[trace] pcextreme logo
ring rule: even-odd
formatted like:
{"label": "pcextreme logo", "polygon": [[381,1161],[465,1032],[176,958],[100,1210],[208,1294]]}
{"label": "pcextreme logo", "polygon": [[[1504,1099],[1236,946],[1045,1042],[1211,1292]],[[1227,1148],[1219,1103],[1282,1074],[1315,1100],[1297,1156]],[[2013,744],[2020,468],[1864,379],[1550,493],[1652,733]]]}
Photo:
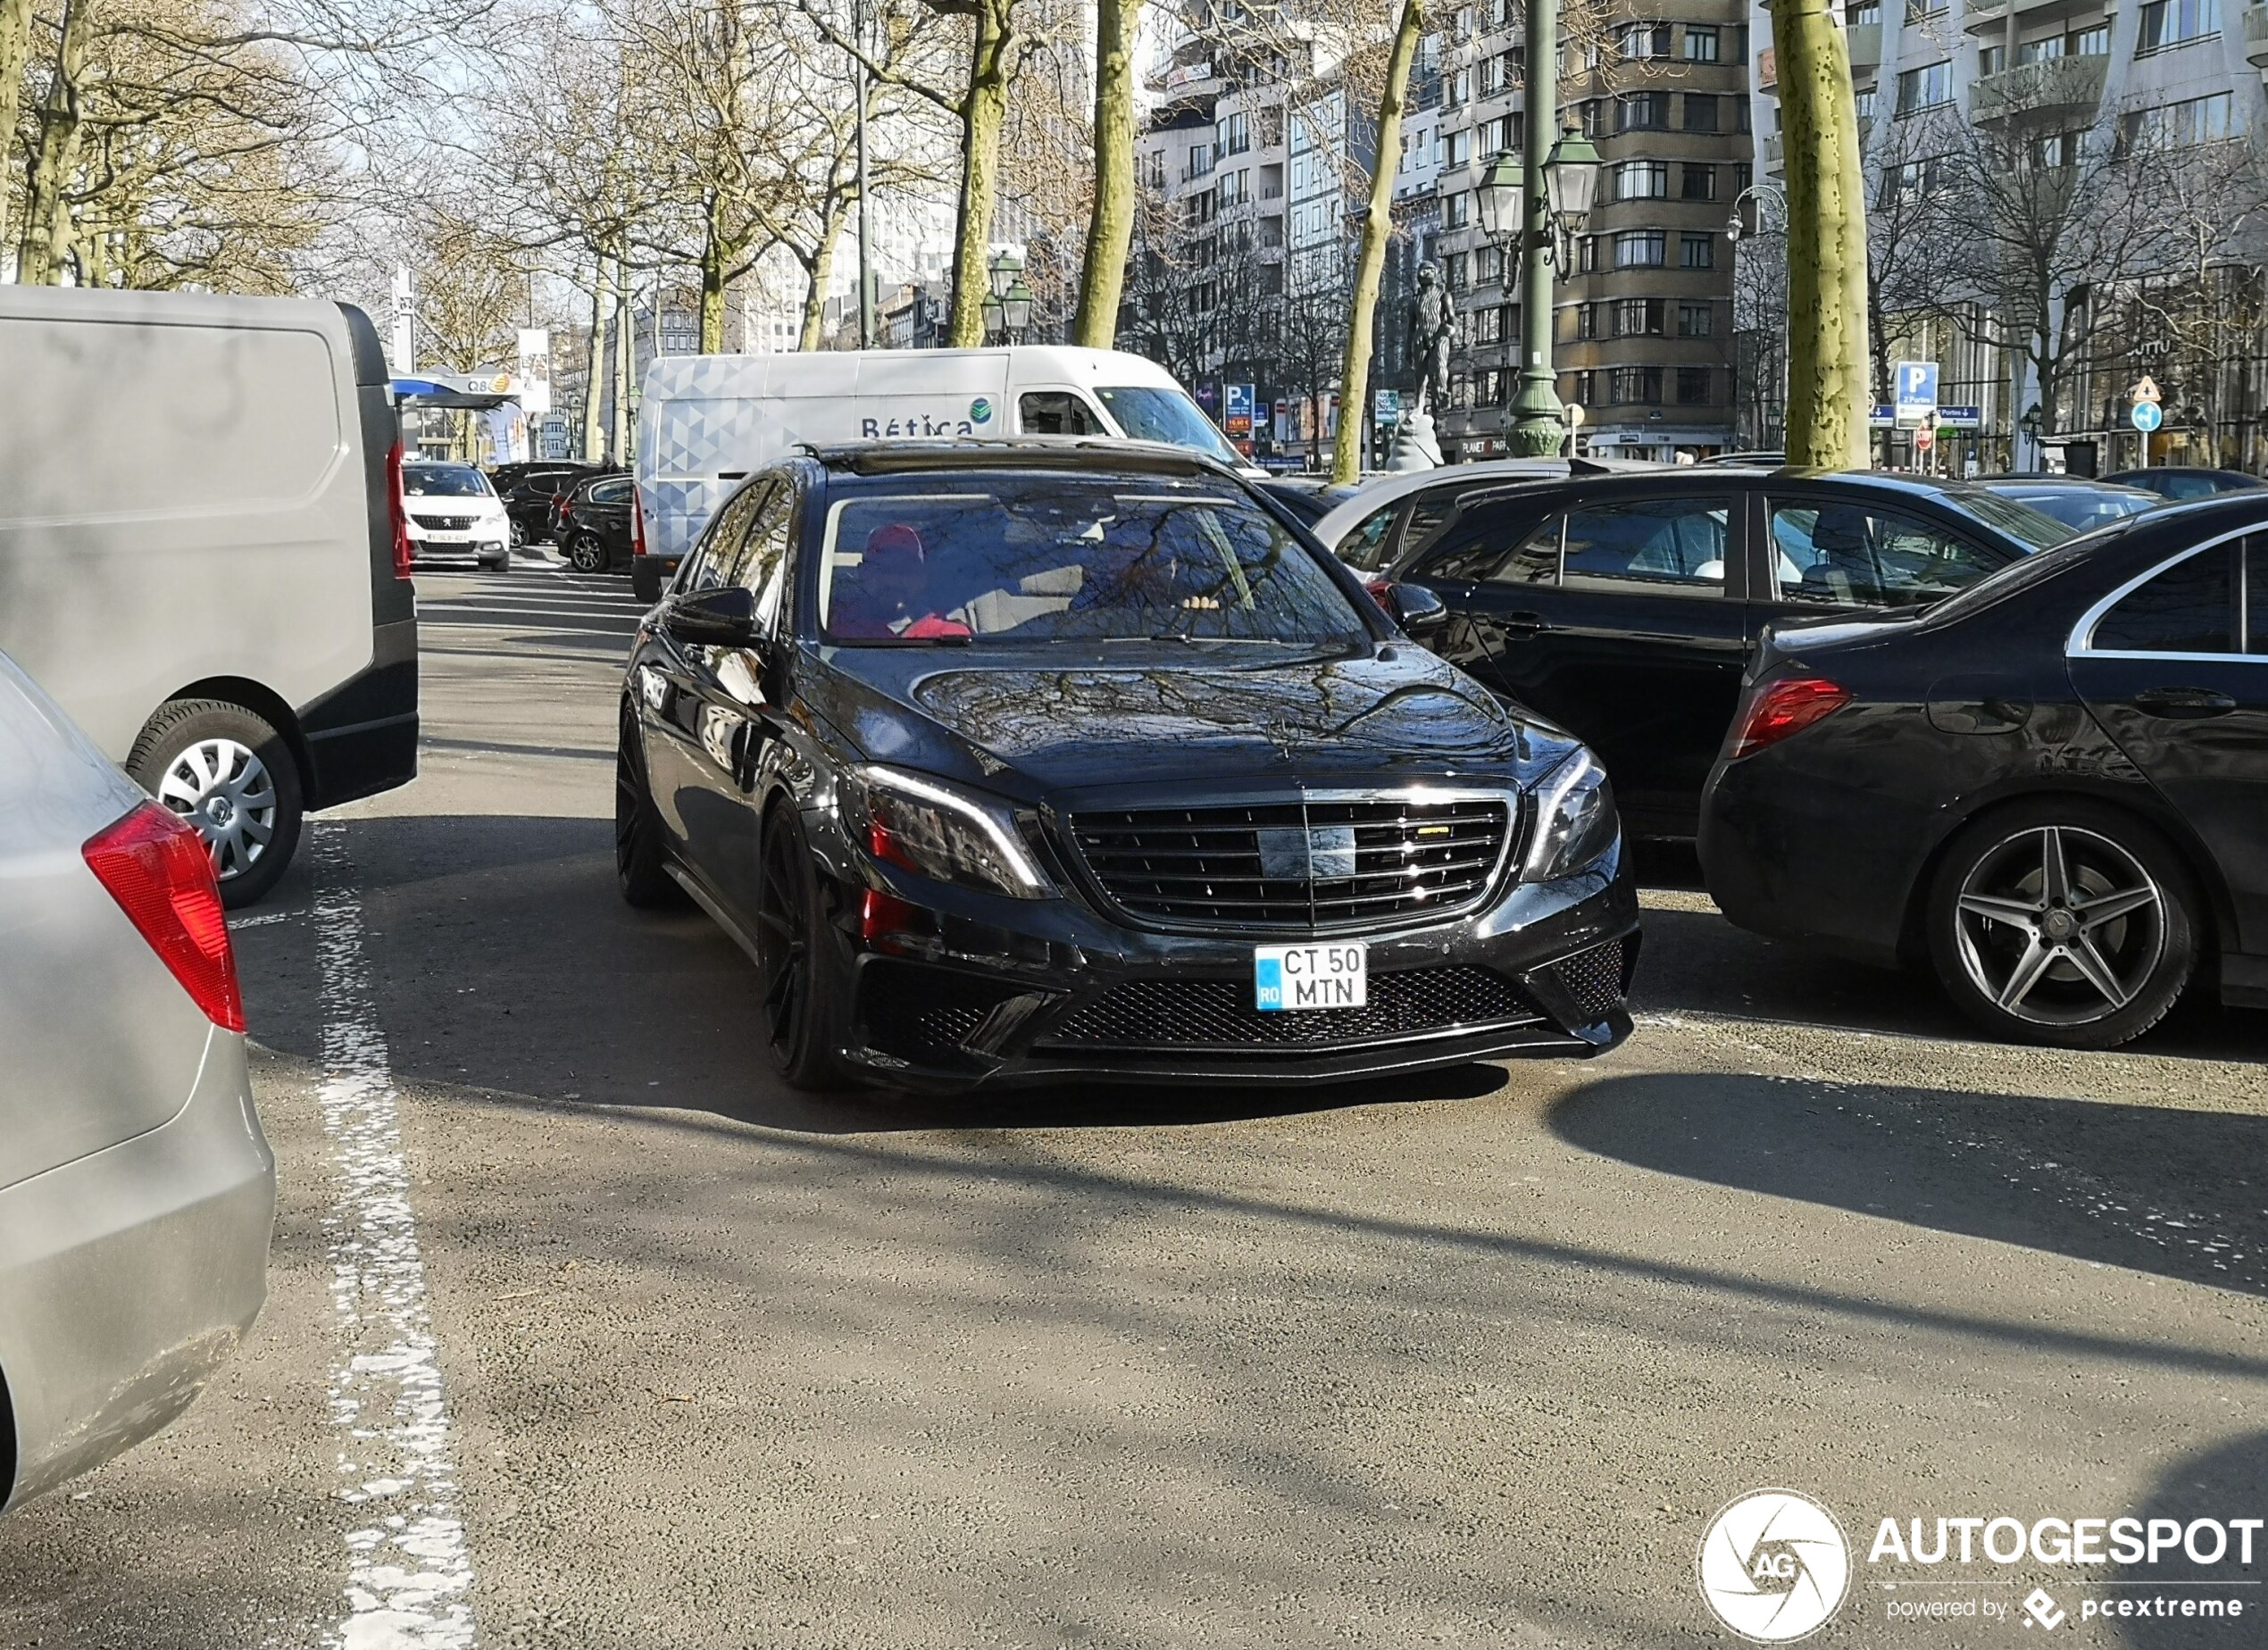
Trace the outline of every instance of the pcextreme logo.
{"label": "pcextreme logo", "polygon": [[1833,1514],[1821,1503],[1793,1490],[1766,1488],[1741,1496],[1720,1510],[1706,1527],[1697,1558],[1697,1576],[1703,1598],[1724,1626],[1743,1638],[1764,1645],[1794,1642],[1816,1632],[1834,1616],[1847,1594],[1851,1567],[1849,1544]]}

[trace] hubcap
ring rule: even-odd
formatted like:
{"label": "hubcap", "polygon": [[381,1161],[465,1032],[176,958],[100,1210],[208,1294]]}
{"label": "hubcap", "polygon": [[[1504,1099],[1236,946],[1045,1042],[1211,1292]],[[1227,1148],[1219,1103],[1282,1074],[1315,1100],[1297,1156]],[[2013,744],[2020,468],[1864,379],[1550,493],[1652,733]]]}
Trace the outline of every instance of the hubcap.
{"label": "hubcap", "polygon": [[256,753],[233,739],[215,738],[196,741],[176,755],[157,787],[157,799],[196,828],[207,844],[217,880],[226,881],[246,872],[266,852],[274,830],[278,798],[271,777]]}
{"label": "hubcap", "polygon": [[2147,981],[2163,954],[2165,937],[2165,894],[2131,853],[2107,837],[2073,827],[2045,826],[2014,833],[1979,859],[1962,886],[1956,919],[1961,960],[1972,984],[1999,1008],[2019,1019],[2044,1025],[2077,1026],[2097,1021],[2127,1006]]}

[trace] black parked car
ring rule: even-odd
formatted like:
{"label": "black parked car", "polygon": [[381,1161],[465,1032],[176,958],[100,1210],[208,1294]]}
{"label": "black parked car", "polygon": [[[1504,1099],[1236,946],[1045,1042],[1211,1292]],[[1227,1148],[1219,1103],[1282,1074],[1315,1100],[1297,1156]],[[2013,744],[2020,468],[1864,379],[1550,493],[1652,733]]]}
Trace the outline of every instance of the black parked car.
{"label": "black parked car", "polygon": [[2206,467],[2155,466],[2117,472],[2100,479],[2150,491],[2171,500],[2188,501],[2214,496],[2225,492],[2268,488],[2268,481],[2239,471]]}
{"label": "black parked car", "polygon": [[1769,637],[1728,750],[1712,777],[1699,849],[1713,896],[1735,923],[1881,962],[1927,963],[1962,1008],[1995,1033],[2069,1046],[2107,1047],[2136,1036],[2161,1018],[2202,964],[2227,1002],[2268,1007],[2268,494],[2250,493],[2137,516],[1999,574],[1917,619],[1778,629]]}
{"label": "black parked car", "polygon": [[609,473],[603,467],[554,461],[535,461],[499,465],[489,472],[492,482],[504,501],[513,526],[514,545],[539,543],[551,538],[554,499],[595,474]]}
{"label": "black parked car", "polygon": [[628,563],[631,555],[634,479],[625,473],[609,472],[580,482],[557,509],[554,531],[559,547],[575,571],[587,573],[605,571]]}
{"label": "black parked car", "polygon": [[2166,501],[2157,494],[2107,481],[2056,474],[2010,474],[1976,478],[1976,484],[2049,516],[2077,533],[2087,532],[2144,511],[2162,507]]}
{"label": "black parked car", "polygon": [[[1092,440],[822,448],[754,478],[719,509],[636,639],[621,707],[616,837],[621,889],[634,905],[688,892],[757,960],[766,1045],[788,1082],[821,1088],[846,1076],[913,1087],[1096,1077],[1213,1079],[1342,1078],[1526,1053],[1590,1054],[1622,1040],[1638,915],[1605,776],[1575,741],[1523,720],[1398,630],[1351,573],[1282,525],[1238,477],[1198,456]],[[1411,628],[1439,615],[1422,592],[1388,594]]]}
{"label": "black parked car", "polygon": [[1438,595],[1452,612],[1436,649],[1496,690],[1564,728],[1597,752],[1613,777],[1631,834],[1683,839],[1695,834],[1701,789],[1733,714],[1747,660],[1765,624],[1805,612],[1860,614],[1935,601],[2041,547],[2070,538],[2070,529],[1989,491],[1964,484],[1934,485],[1884,475],[1689,468],[1465,489],[1447,472],[1438,488],[1402,500],[1383,554],[1393,576]]}

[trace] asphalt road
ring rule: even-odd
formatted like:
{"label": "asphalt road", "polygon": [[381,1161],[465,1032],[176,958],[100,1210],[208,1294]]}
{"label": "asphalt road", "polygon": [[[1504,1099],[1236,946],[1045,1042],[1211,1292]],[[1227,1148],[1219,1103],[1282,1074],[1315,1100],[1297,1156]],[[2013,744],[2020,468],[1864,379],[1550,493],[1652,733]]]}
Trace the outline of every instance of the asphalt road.
{"label": "asphalt road", "polygon": [[[2020,1643],[2019,1622],[1903,1621],[1864,1553],[1882,1515],[2245,1515],[2268,1512],[2268,1017],[2192,1008],[2130,1052],[2080,1057],[1974,1044],[1928,988],[1740,936],[1689,889],[1650,893],[1638,1035],[1613,1056],[1294,1094],[1079,1090],[957,1103],[796,1097],[761,1075],[751,968],[703,918],[632,913],[615,899],[609,857],[613,693],[632,611],[624,588],[529,556],[511,575],[423,580],[427,746],[419,782],[319,824],[300,866],[237,930],[282,1195],[268,1309],[251,1344],[170,1433],[0,1525],[0,1644],[212,1650],[256,1646],[1648,1646],[1727,1642],[1694,1585],[1695,1549],[1717,1508],[1758,1486],[1793,1486],[1834,1508],[1856,1545],[1853,1593],[1820,1644]],[[2059,1588],[2075,1644],[2268,1643],[2255,1624],[2080,1623],[2070,1571],[1997,1569],[1964,1597]]]}

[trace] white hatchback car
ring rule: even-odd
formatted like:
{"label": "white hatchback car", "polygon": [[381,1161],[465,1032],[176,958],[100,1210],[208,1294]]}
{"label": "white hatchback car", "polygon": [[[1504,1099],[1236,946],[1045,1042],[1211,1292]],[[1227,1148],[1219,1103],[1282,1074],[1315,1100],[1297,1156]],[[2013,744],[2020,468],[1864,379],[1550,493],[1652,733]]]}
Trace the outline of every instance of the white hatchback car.
{"label": "white hatchback car", "polygon": [[242,999],[212,861],[196,831],[126,779],[7,657],[0,654],[0,1510],[48,1489],[160,1430],[179,1414],[251,1327],[263,1304],[275,1197],[274,1165],[250,1096]]}
{"label": "white hatchback car", "polygon": [[426,566],[454,562],[497,571],[509,570],[512,527],[506,507],[486,474],[470,463],[421,462],[404,464],[402,471],[408,537],[414,565]]}

